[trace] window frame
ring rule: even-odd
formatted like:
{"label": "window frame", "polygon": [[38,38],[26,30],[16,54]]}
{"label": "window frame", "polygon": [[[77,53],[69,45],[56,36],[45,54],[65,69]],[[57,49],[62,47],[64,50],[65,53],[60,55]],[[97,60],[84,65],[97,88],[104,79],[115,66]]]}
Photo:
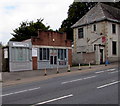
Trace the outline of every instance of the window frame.
{"label": "window frame", "polygon": [[49,61],[50,59],[50,52],[49,48],[39,48],[39,61]]}

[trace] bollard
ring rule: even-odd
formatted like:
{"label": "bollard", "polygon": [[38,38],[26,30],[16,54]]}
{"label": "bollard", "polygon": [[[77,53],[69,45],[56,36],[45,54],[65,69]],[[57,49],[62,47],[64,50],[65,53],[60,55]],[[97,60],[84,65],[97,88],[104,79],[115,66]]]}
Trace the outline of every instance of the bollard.
{"label": "bollard", "polygon": [[91,65],[89,61],[89,68],[91,68]]}
{"label": "bollard", "polygon": [[48,75],[47,74],[46,67],[44,71],[45,72],[44,76]]}
{"label": "bollard", "polygon": [[70,72],[70,65],[68,65],[68,72]]}
{"label": "bollard", "polygon": [[57,68],[57,75],[59,73],[58,66]]}
{"label": "bollard", "polygon": [[81,66],[79,62],[79,66],[78,70],[81,70]]}

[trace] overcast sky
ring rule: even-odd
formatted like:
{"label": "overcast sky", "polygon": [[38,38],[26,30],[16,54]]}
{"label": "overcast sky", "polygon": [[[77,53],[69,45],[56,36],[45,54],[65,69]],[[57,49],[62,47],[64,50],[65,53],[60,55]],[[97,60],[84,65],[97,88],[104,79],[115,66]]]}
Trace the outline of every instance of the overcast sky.
{"label": "overcast sky", "polygon": [[70,4],[72,4],[74,0],[0,0],[0,42],[2,41],[3,44],[7,44],[8,40],[13,37],[10,33],[12,33],[14,29],[19,27],[21,22],[24,21],[28,20],[29,21],[36,21],[36,19],[42,18],[44,19],[43,23],[46,25],[48,25],[54,30],[58,29],[61,25],[63,20],[67,18],[67,14]]}

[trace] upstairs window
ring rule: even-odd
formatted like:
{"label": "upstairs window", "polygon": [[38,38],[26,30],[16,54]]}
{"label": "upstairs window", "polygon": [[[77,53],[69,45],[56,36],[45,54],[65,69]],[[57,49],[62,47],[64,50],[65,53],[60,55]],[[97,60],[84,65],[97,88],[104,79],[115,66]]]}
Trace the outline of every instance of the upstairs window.
{"label": "upstairs window", "polygon": [[83,38],[84,37],[83,28],[79,28],[78,31],[78,39]]}
{"label": "upstairs window", "polygon": [[94,23],[93,27],[93,31],[96,31],[96,25]]}
{"label": "upstairs window", "polygon": [[112,54],[115,55],[117,54],[117,49],[116,42],[114,41],[112,41]]}
{"label": "upstairs window", "polygon": [[116,24],[112,24],[112,33],[115,34],[116,32]]}

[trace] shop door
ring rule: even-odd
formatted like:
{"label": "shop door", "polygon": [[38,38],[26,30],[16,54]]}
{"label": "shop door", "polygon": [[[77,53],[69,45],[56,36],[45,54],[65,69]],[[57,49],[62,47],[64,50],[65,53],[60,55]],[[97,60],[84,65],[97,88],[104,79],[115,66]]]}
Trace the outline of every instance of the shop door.
{"label": "shop door", "polygon": [[57,56],[50,56],[50,64],[53,65],[57,65]]}

